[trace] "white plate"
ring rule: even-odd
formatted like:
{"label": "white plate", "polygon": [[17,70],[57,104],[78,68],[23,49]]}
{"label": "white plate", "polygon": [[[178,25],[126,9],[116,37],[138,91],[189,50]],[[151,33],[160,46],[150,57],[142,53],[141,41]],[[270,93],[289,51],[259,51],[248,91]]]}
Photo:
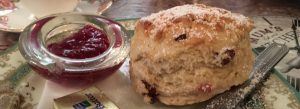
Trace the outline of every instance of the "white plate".
{"label": "white plate", "polygon": [[112,2],[112,0],[1,0],[0,3],[0,30],[8,32],[22,32],[25,27],[32,22],[41,17],[57,13],[70,12],[72,11],[77,12],[95,14],[100,14],[104,11],[109,7],[111,6]]}
{"label": "white plate", "polygon": [[[13,6],[9,8],[10,7],[0,7],[0,30],[4,31],[13,32],[21,32],[23,29],[25,27],[30,23],[36,19],[32,13],[18,2],[13,2],[12,4]],[[8,0],[3,0],[6,1]]]}

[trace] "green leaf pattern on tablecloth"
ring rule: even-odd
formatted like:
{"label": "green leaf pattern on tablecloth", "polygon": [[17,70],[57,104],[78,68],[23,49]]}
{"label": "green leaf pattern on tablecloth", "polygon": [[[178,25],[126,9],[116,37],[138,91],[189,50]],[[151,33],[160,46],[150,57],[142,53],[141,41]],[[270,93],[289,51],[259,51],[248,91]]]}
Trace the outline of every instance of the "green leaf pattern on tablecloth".
{"label": "green leaf pattern on tablecloth", "polygon": [[3,81],[7,79],[16,72],[13,72],[21,65],[25,63],[25,60],[24,59],[19,52],[16,45],[14,45],[14,46],[6,51],[4,52],[6,53],[0,54],[0,81]]}

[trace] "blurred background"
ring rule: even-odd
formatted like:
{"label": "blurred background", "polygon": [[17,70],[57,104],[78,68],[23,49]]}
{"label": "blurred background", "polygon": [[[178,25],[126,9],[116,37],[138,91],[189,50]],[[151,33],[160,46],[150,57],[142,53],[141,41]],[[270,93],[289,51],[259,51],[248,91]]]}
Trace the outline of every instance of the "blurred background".
{"label": "blurred background", "polygon": [[[111,6],[106,10],[104,11],[102,15],[106,16],[113,19],[134,18],[139,18],[161,10],[170,8],[176,6],[186,4],[201,3],[226,9],[231,11],[241,13],[247,16],[300,16],[300,0],[112,0],[113,2]],[[2,51],[17,41],[19,33],[17,32],[13,33],[9,32],[0,31],[0,51]],[[2,6],[8,6],[12,5],[6,2],[13,2],[16,6],[23,7],[18,4],[20,2],[24,4],[31,2],[42,1],[40,0],[0,0],[0,22],[7,20],[2,14],[7,11],[3,11],[6,9]],[[94,2],[96,1],[101,2],[106,0],[80,0],[83,1]],[[31,6],[32,9],[37,10],[44,8],[32,8],[37,5],[30,4],[27,6]],[[19,22],[24,18],[18,17],[12,22]],[[55,4],[60,4],[62,3],[53,2],[55,6]],[[49,5],[48,1],[46,5]],[[19,23],[15,25],[20,25]],[[61,1],[67,2],[64,0]],[[1,10],[4,12],[1,13]],[[46,1],[48,0],[41,0]],[[92,7],[94,6],[89,6]],[[81,11],[83,10],[78,10]],[[33,16],[28,16],[31,17]]]}
{"label": "blurred background", "polygon": [[[187,4],[197,3],[201,3],[222,8],[224,8],[231,11],[241,13],[248,16],[267,15],[298,16],[300,15],[300,0],[114,0],[114,3],[111,8],[106,11],[103,15],[113,18],[123,18],[140,17],[148,15],[154,12],[158,12],[159,10],[168,9],[168,8],[180,5]],[[114,14],[117,13],[119,14]]]}

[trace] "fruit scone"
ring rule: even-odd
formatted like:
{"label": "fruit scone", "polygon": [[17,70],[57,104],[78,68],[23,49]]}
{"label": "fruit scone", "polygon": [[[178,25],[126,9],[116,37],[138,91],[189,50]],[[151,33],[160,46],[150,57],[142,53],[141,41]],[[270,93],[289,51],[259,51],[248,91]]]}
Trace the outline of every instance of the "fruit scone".
{"label": "fruit scone", "polygon": [[130,56],[130,77],[132,81],[132,85],[136,92],[144,96],[144,101],[151,103],[156,99],[167,105],[183,105],[201,102],[209,99],[216,95],[228,90],[233,86],[241,84],[248,79],[250,71],[252,70],[254,58],[251,48],[249,38],[249,33],[253,27],[253,22],[248,18],[242,15],[238,14],[219,8],[207,6],[200,4],[187,5],[179,6],[153,14],[149,16],[140,19],[136,24],[134,37],[132,38]]}

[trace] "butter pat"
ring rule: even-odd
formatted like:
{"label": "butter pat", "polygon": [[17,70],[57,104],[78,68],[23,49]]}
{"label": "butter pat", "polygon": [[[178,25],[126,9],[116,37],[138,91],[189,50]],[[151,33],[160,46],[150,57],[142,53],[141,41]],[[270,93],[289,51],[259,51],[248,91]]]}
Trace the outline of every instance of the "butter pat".
{"label": "butter pat", "polygon": [[85,89],[81,91],[65,96],[60,98],[54,99],[54,108],[57,109],[119,109],[116,105],[105,96],[103,92],[101,92],[98,88],[94,87],[90,87],[92,88]]}

